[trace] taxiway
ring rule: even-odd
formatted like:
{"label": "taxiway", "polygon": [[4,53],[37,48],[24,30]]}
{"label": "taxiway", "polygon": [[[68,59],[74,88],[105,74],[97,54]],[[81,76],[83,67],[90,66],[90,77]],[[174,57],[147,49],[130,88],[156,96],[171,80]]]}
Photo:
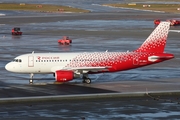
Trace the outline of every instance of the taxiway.
{"label": "taxiway", "polygon": [[[179,113],[179,94],[180,90],[179,75],[179,64],[180,54],[179,50],[180,44],[179,37],[179,33],[169,33],[168,39],[165,51],[175,54],[175,58],[169,61],[154,65],[142,68],[115,73],[108,73],[91,76],[92,80],[92,84],[88,85],[82,84],[80,79],[77,79],[71,82],[63,84],[56,84],[52,75],[35,75],[35,80],[33,85],[28,85],[29,75],[25,74],[19,74],[11,73],[5,70],[4,65],[20,54],[35,52],[66,52],[107,51],[122,51],[133,50],[139,47],[153,30],[154,28],[153,20],[157,18],[161,18],[165,19],[179,16],[177,14],[161,13],[128,10],[103,7],[91,4],[92,9],[96,8],[96,12],[76,14],[69,14],[65,13],[59,14],[33,13],[25,12],[5,11],[6,16],[0,16],[1,31],[0,46],[0,69],[1,73],[0,82],[0,107],[2,108],[0,111],[0,115],[2,119],[32,119],[36,118],[65,119],[79,119],[84,117],[89,120],[102,119],[139,119],[143,118],[152,119],[166,119],[164,118],[175,119],[180,118]],[[56,41],[64,35],[69,36],[73,41],[72,45],[68,46],[61,46]],[[16,26],[21,27],[23,35],[19,37],[10,35],[11,29]],[[160,99],[156,100],[147,95],[155,96],[155,98],[166,97],[161,102]],[[171,27],[171,29],[179,29],[179,27]],[[70,4],[69,0],[68,2],[63,4]],[[14,16],[14,12],[19,14]],[[87,3],[85,6],[89,7]]]}

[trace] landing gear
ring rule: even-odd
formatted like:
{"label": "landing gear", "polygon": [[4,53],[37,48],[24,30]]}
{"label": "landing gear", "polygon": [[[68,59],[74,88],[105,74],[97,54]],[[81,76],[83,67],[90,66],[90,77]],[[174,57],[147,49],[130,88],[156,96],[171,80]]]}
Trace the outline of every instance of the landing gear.
{"label": "landing gear", "polygon": [[83,83],[90,84],[91,83],[91,79],[89,77],[88,79],[88,74],[84,74],[83,77]]}
{"label": "landing gear", "polygon": [[83,79],[83,83],[85,83],[90,84],[91,83],[91,79],[89,78],[85,78],[87,79]]}
{"label": "landing gear", "polygon": [[33,78],[34,74],[32,73],[31,72],[30,77],[29,84],[33,84]]}

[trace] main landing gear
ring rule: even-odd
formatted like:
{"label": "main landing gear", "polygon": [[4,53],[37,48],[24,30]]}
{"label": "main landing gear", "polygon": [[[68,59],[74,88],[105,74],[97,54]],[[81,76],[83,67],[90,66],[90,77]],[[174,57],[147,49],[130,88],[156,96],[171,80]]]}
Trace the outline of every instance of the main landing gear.
{"label": "main landing gear", "polygon": [[30,77],[29,84],[33,84],[33,78],[34,74],[32,73],[31,72]]}
{"label": "main landing gear", "polygon": [[88,79],[88,74],[84,74],[83,77],[83,83],[91,84],[89,83],[91,83],[91,79],[89,77]]}

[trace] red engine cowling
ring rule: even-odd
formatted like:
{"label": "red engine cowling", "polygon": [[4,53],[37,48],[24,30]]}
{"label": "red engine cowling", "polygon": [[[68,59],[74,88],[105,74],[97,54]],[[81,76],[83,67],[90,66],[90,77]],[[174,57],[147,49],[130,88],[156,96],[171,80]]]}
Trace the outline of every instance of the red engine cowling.
{"label": "red engine cowling", "polygon": [[58,70],[60,71],[56,71],[55,74],[55,78],[57,82],[65,82],[73,80],[74,76],[74,72],[72,71]]}

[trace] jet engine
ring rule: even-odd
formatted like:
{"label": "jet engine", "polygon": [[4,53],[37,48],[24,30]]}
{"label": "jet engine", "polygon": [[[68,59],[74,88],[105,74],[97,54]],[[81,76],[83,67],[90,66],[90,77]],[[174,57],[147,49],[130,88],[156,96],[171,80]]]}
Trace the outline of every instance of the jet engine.
{"label": "jet engine", "polygon": [[74,79],[74,72],[73,71],[59,70],[55,72],[55,78],[57,82],[65,82],[70,81]]}

